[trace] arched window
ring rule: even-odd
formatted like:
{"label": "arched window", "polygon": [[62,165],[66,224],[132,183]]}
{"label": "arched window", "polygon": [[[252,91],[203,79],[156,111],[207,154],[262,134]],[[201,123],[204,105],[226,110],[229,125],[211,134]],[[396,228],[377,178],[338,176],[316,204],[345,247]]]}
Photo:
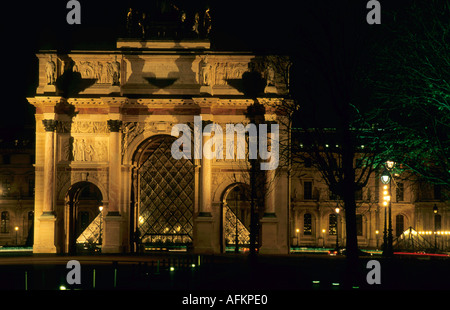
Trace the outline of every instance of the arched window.
{"label": "arched window", "polygon": [[404,231],[404,216],[400,214],[396,215],[396,235],[397,237],[401,235]]}
{"label": "arched window", "polygon": [[0,232],[3,233],[9,233],[9,212],[5,211],[4,210],[1,214]]}
{"label": "arched window", "polygon": [[312,235],[312,215],[309,213],[305,213],[304,216],[303,231],[304,235]]}
{"label": "arched window", "polygon": [[434,231],[436,232],[441,230],[441,215],[439,214],[435,214],[434,219]]}
{"label": "arched window", "polygon": [[329,235],[336,235],[337,231],[337,215],[333,213],[329,215]]}

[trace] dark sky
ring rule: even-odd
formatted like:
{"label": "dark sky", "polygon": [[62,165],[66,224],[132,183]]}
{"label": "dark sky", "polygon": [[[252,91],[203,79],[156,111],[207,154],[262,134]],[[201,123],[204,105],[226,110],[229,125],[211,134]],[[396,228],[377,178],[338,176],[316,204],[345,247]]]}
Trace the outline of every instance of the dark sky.
{"label": "dark sky", "polygon": [[[65,8],[68,1],[62,0],[24,2],[17,1],[2,2],[2,15],[0,27],[2,44],[1,53],[3,78],[2,105],[9,113],[0,113],[0,134],[18,132],[27,124],[33,124],[33,108],[25,101],[25,96],[33,96],[36,87],[37,71],[35,53],[41,49],[56,49],[60,51],[75,49],[107,49],[115,47],[115,39],[122,31],[125,21],[125,13],[131,1],[81,0],[81,25],[67,25],[66,16],[69,10]],[[351,47],[354,31],[367,28],[365,1],[350,1],[352,4],[345,7],[339,4],[347,1],[290,1],[286,0],[268,1],[259,1],[230,0],[212,2],[213,24],[214,35],[212,42],[217,49],[226,50],[252,50],[257,52],[295,54],[301,58],[305,50],[310,58],[318,53],[308,47],[314,45],[328,55],[332,55],[332,51],[329,47],[329,38],[334,32],[329,33],[327,29],[339,29],[346,18],[333,20],[333,16],[348,16],[348,21],[357,25],[356,29],[343,30]],[[338,41],[342,38],[334,37]]]}

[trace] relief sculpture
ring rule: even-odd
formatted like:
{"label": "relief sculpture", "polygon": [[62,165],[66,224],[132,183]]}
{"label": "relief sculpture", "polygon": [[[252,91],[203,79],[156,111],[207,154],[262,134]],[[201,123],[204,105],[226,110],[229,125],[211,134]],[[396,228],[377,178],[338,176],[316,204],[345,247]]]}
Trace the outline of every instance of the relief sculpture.
{"label": "relief sculpture", "polygon": [[64,160],[69,161],[83,162],[100,161],[108,161],[107,146],[107,141],[95,141],[94,139],[84,138],[75,138],[71,137],[63,143],[63,150],[62,156]]}
{"label": "relief sculpture", "polygon": [[73,69],[74,72],[80,72],[82,79],[95,79],[97,84],[101,84],[120,85],[120,64],[117,60],[117,58],[113,61],[103,62],[99,61],[95,62],[87,61],[80,61],[76,63]]}

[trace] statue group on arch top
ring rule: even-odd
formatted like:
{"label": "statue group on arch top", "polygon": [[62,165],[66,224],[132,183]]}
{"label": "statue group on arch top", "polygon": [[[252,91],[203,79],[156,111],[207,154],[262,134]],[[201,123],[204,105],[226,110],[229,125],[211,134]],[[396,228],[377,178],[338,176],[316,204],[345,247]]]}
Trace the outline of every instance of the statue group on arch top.
{"label": "statue group on arch top", "polygon": [[126,16],[126,34],[128,38],[151,39],[208,39],[211,32],[212,24],[211,11],[209,5],[205,4],[200,4],[196,1],[189,2],[162,0],[156,0],[145,6],[139,5],[129,7]]}

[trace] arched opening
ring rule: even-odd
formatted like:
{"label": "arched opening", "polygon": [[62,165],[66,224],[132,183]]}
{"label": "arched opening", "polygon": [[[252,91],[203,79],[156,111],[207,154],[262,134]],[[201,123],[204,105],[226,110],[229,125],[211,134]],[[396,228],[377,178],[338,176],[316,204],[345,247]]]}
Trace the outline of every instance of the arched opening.
{"label": "arched opening", "polygon": [[136,167],[133,174],[132,211],[131,235],[135,244],[135,250],[164,250],[171,249],[186,250],[193,244],[193,217],[195,198],[195,185],[194,164],[191,159],[174,159],[171,153],[171,147],[176,138],[166,135],[158,135],[148,139],[140,145],[134,155],[133,162]]}
{"label": "arched opening", "polygon": [[98,187],[94,184],[86,181],[82,181],[75,184],[70,187],[66,196],[66,251],[72,254],[86,252],[98,252],[101,250],[102,238],[102,229],[103,219],[101,215],[103,197]]}
{"label": "arched opening", "polygon": [[405,231],[404,218],[405,217],[401,214],[397,214],[395,220],[395,227],[396,231],[395,236],[398,237]]}
{"label": "arched opening", "polygon": [[250,243],[251,204],[250,203],[250,192],[248,186],[242,183],[237,183],[228,187],[225,191],[223,196],[222,211],[222,234],[223,238],[222,245],[222,252],[232,252],[237,253],[245,251],[249,249]]}

